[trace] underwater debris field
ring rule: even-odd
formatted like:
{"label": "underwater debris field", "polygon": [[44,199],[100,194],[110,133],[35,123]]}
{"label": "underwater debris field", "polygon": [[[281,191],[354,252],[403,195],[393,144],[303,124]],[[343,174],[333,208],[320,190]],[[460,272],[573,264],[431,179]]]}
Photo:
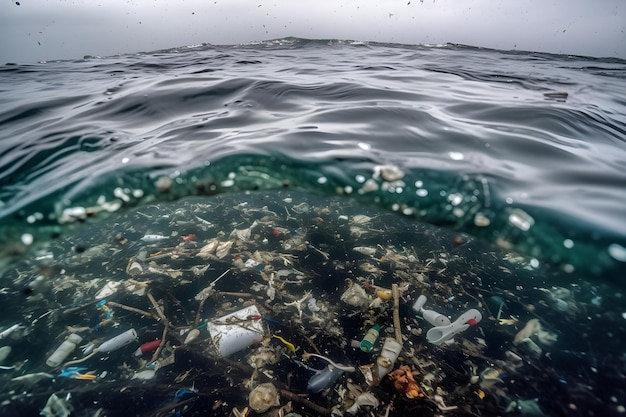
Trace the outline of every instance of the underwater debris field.
{"label": "underwater debris field", "polygon": [[623,294],[607,284],[588,282],[537,267],[532,260],[488,245],[469,236],[414,223],[399,216],[340,198],[328,198],[285,191],[266,193],[242,193],[147,205],[101,222],[82,226],[3,274],[0,296],[0,413],[4,415],[87,416],[269,416],[370,415],[374,416],[435,415],[609,416],[626,413],[626,357],[621,346],[626,337]]}

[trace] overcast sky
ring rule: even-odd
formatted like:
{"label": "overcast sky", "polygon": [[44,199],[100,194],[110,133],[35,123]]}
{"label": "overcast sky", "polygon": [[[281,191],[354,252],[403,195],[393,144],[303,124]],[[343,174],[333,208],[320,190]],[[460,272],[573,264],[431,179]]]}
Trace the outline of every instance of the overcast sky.
{"label": "overcast sky", "polygon": [[123,53],[142,52],[200,43],[231,44],[290,36],[323,39],[346,39],[417,44],[437,44],[449,42],[509,50],[514,49],[604,57],[608,56],[626,58],[626,0],[423,0],[243,0],[0,0],[0,63],[11,62],[25,63],[43,60],[81,58],[85,55],[105,56]]}

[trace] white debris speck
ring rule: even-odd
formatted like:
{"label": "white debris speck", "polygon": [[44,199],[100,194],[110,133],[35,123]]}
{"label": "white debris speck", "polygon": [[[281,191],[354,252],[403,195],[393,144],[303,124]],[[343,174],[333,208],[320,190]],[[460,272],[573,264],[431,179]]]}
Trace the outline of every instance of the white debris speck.
{"label": "white debris speck", "polygon": [[122,188],[118,187],[116,187],[113,192],[113,194],[115,197],[120,199],[124,201],[125,202],[129,202],[130,200],[129,196],[127,194]]}
{"label": "white debris speck", "polygon": [[476,213],[475,217],[474,218],[474,224],[478,227],[486,227],[490,225],[490,219],[483,214],[481,213]]}
{"label": "white debris speck", "polygon": [[366,181],[366,177],[362,175],[356,175],[355,177],[355,181],[361,184],[365,182]]}
{"label": "white debris speck", "polygon": [[570,239],[565,239],[563,242],[563,246],[568,249],[574,247],[574,242]]}
{"label": "white debris speck", "polygon": [[465,159],[463,153],[459,152],[449,152],[448,155],[452,160],[456,160],[457,161]]}
{"label": "white debris speck", "polygon": [[26,246],[30,246],[34,241],[34,238],[32,234],[28,233],[24,233],[23,235],[22,233],[21,239],[22,243]]}
{"label": "white debris speck", "polygon": [[416,191],[416,195],[420,197],[426,197],[428,194],[428,190],[421,188],[417,190]]}
{"label": "white debris speck", "polygon": [[622,262],[626,262],[626,250],[623,246],[616,243],[612,243],[614,244],[609,245],[608,250],[610,256],[616,260]]}
{"label": "white debris speck", "polygon": [[449,195],[448,196],[448,200],[453,206],[457,206],[458,205],[463,201],[463,196],[460,194],[454,193]]}
{"label": "white debris speck", "polygon": [[320,184],[326,184],[328,180],[327,179],[326,177],[322,176],[317,179],[317,182]]}
{"label": "white debris speck", "polygon": [[518,228],[523,231],[527,231],[533,226],[535,222],[533,218],[529,214],[524,211],[520,209],[511,209],[508,220],[512,224]]}
{"label": "white debris speck", "polygon": [[374,191],[377,191],[379,187],[377,182],[376,181],[372,179],[368,179],[363,185],[361,189],[360,188],[359,193],[366,193]]}
{"label": "white debris speck", "polygon": [[315,298],[310,298],[307,303],[307,306],[310,311],[314,313],[320,311],[320,308],[317,306]]}
{"label": "white debris speck", "polygon": [[367,143],[359,142],[357,146],[361,149],[364,150],[369,150],[371,149],[371,145]]}
{"label": "white debris speck", "polygon": [[86,208],[82,207],[71,207],[63,210],[62,215],[58,218],[59,223],[64,224],[73,222],[77,220],[82,220],[86,219],[87,215]]}
{"label": "white debris speck", "polygon": [[379,177],[386,181],[390,182],[399,180],[403,178],[405,174],[400,168],[394,165],[379,165],[374,167],[373,178],[377,179]]}
{"label": "white debris speck", "polygon": [[124,157],[121,162],[123,163],[121,164],[127,164],[130,160],[130,158],[126,157]]}

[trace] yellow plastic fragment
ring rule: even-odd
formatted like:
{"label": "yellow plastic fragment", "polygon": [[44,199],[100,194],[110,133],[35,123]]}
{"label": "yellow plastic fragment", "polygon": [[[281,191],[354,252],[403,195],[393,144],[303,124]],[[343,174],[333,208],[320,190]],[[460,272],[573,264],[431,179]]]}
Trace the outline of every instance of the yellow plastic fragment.
{"label": "yellow plastic fragment", "polygon": [[278,339],[279,340],[293,353],[297,352],[296,351],[296,349],[294,345],[283,338],[279,336],[275,335],[272,335],[273,337]]}
{"label": "yellow plastic fragment", "polygon": [[98,377],[96,375],[88,373],[89,374],[76,374],[74,378],[76,379],[83,380],[94,380]]}
{"label": "yellow plastic fragment", "polygon": [[500,319],[499,322],[500,325],[513,325],[519,321],[519,320],[512,316],[511,317],[510,319]]}

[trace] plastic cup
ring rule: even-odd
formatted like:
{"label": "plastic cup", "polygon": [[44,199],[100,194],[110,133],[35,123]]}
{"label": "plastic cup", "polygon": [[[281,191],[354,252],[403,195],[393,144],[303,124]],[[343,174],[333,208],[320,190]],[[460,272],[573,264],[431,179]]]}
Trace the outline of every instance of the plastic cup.
{"label": "plastic cup", "polygon": [[232,355],[234,353],[245,349],[254,343],[262,341],[265,335],[261,320],[253,320],[249,317],[256,316],[260,316],[260,312],[255,305],[253,305],[208,322],[207,327],[213,343],[221,355],[225,357]]}

